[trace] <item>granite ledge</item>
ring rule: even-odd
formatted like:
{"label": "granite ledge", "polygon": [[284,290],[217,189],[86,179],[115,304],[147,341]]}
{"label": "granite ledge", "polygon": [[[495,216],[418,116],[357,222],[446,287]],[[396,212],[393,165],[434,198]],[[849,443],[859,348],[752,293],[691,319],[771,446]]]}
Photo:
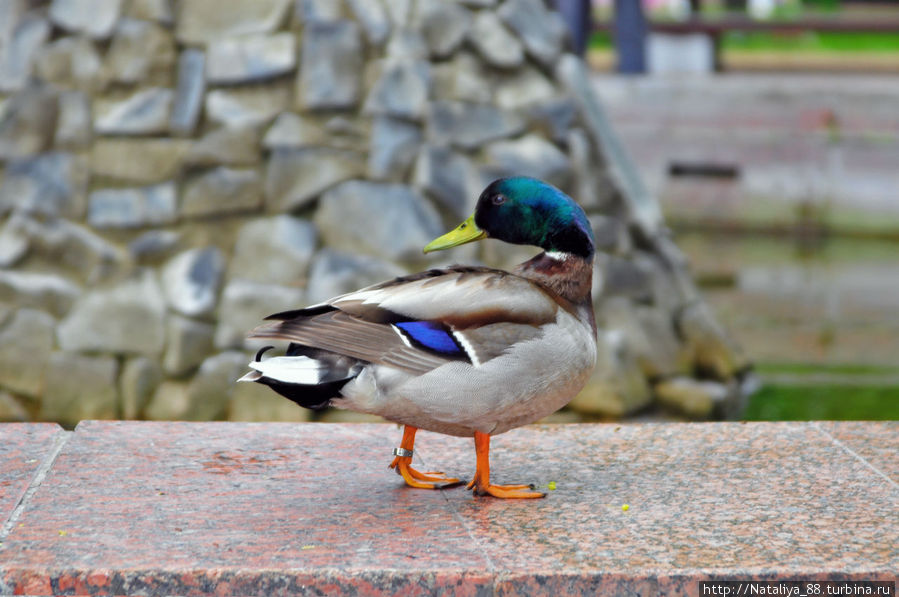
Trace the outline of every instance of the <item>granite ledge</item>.
{"label": "granite ledge", "polygon": [[[88,421],[69,434],[51,426],[0,425],[0,500],[4,519],[0,539],[0,594],[43,595],[276,595],[345,593],[423,595],[448,592],[463,595],[579,594],[698,595],[699,580],[750,579],[872,580],[897,582],[899,563],[899,422],[869,422],[538,425],[515,430],[493,439],[492,470],[496,482],[556,483],[546,500],[517,502],[474,497],[462,488],[440,491],[409,490],[386,466],[401,433],[396,426],[372,424],[270,424]],[[474,472],[473,442],[421,432],[416,443],[417,467],[467,477]],[[48,463],[42,476],[13,456],[28,449]]]}

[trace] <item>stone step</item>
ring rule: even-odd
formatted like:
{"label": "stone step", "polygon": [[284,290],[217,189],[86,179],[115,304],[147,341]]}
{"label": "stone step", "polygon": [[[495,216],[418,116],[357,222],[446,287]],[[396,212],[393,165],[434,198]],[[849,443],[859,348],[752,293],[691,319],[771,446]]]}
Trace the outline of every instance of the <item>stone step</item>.
{"label": "stone step", "polygon": [[[499,594],[699,595],[700,580],[738,578],[896,581],[899,568],[899,422],[725,423],[650,425],[552,425],[524,427],[493,439],[493,482],[556,483],[544,501],[507,501],[475,497],[461,488],[440,491],[412,490],[386,468],[401,431],[386,424],[281,424],[88,421],[67,433],[54,426],[0,425],[0,504],[5,522],[0,533],[0,595],[78,595]],[[415,449],[417,467],[469,478],[474,470],[472,441],[421,432]]]}

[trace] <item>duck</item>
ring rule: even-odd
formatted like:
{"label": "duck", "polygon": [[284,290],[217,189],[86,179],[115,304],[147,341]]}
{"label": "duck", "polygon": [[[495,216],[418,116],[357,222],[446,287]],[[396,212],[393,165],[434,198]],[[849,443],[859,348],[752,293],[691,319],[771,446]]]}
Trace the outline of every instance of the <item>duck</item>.
{"label": "duck", "polygon": [[476,470],[467,487],[474,495],[501,498],[541,498],[547,495],[530,484],[501,485],[490,483],[490,437],[544,418],[567,404],[585,385],[596,360],[596,326],[591,297],[595,240],[585,212],[573,199],[549,183],[529,177],[509,177],[492,181],[478,197],[474,213],[457,227],[423,247],[425,254],[488,238],[538,247],[544,251],[508,271],[475,265],[454,265],[399,277],[303,308],[269,315],[248,337],[288,342],[284,355],[264,358],[271,345],[261,349],[240,381],[261,383],[300,406],[315,410],[332,407],[376,415],[403,426],[402,438],[390,465],[411,488],[443,489],[463,484],[441,472],[420,472],[412,467],[415,436],[419,429],[475,440]]}

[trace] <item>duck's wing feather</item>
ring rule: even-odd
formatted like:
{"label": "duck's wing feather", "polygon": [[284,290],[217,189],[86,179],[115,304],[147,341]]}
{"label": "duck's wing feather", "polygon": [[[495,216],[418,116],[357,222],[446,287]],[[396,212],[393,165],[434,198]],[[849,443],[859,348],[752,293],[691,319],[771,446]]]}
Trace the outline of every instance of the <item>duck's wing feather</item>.
{"label": "duck's wing feather", "polygon": [[451,361],[463,360],[478,366],[504,352],[512,345],[542,336],[541,326],[555,320],[559,305],[552,296],[538,286],[519,276],[488,268],[453,267],[396,279],[341,296],[308,308],[271,315],[267,323],[254,330],[250,337],[284,339],[375,363],[388,365],[416,373],[423,373]]}

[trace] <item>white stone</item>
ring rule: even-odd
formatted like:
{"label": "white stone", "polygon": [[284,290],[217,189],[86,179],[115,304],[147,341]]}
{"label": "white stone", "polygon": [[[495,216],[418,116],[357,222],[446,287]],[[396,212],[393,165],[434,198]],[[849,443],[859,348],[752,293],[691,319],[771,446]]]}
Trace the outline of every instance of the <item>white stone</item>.
{"label": "white stone", "polygon": [[123,135],[160,134],[168,131],[174,98],[174,93],[171,89],[155,87],[139,91],[122,100],[114,100],[100,99],[95,102],[94,117],[94,128],[97,133],[114,135],[119,134]]}
{"label": "white stone", "polygon": [[310,221],[285,215],[280,215],[275,217],[255,220],[247,223],[239,230],[229,270],[229,277],[264,283],[299,285],[305,285],[308,267],[317,246],[317,231]]}
{"label": "white stone", "polygon": [[304,306],[304,292],[300,288],[269,284],[262,284],[234,278],[227,284],[223,292],[214,342],[216,348],[240,348],[257,349],[266,344],[267,340],[248,340],[247,336],[267,315]]}
{"label": "white stone", "polygon": [[216,305],[225,264],[223,254],[215,247],[190,249],[175,256],[164,267],[162,273],[163,288],[168,304],[176,311],[184,315],[195,317],[211,314]]}
{"label": "white stone", "polygon": [[48,14],[55,24],[64,29],[75,32],[83,33],[91,37],[100,39],[109,37],[118,19],[122,5],[122,0],[53,0]]}
{"label": "white stone", "polygon": [[60,347],[68,351],[91,351],[115,353],[135,353],[155,356],[161,354],[164,344],[164,327],[165,299],[152,271],[140,270],[132,277],[112,286],[93,289],[80,298],[57,328],[57,336]]}
{"label": "white stone", "polygon": [[176,193],[175,184],[170,182],[151,186],[135,188],[103,189],[92,192],[89,198],[88,213],[88,224],[100,228],[132,228],[150,225],[169,224],[174,222],[177,216]]}
{"label": "white stone", "polygon": [[296,65],[296,41],[292,33],[281,33],[272,35],[255,35],[236,38],[228,38],[211,41],[207,47],[206,79],[210,84],[223,84],[242,83],[262,80],[278,76],[292,71]]}

